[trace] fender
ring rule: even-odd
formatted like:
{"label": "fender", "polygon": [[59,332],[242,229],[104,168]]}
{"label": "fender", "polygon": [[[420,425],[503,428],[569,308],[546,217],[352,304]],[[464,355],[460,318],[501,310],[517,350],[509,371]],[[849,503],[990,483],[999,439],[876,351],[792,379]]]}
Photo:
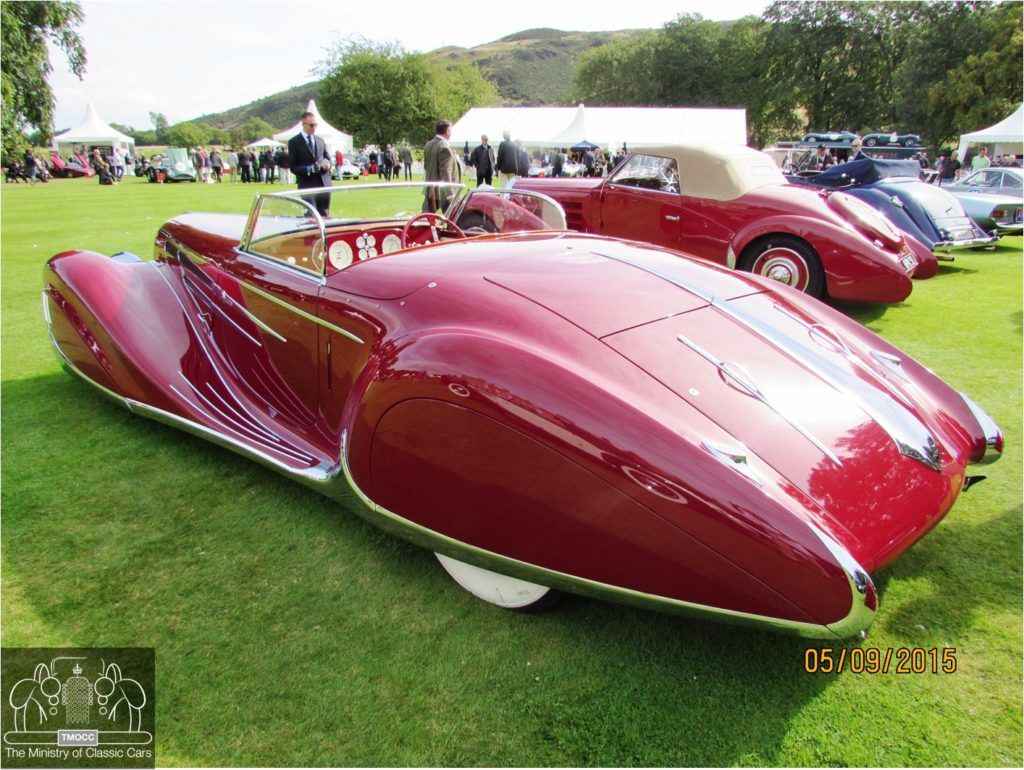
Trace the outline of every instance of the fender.
{"label": "fender", "polygon": [[738,230],[729,244],[729,266],[738,266],[744,250],[758,238],[775,233],[792,234],[807,241],[817,252],[824,268],[828,295],[837,299],[864,295],[863,286],[872,285],[879,302],[898,302],[910,295],[912,288],[910,277],[899,263],[897,254],[877,247],[851,225],[839,226],[831,222],[798,215],[778,215],[758,220]]}
{"label": "fender", "polygon": [[[674,532],[706,558],[722,559],[720,566],[742,583],[748,574],[822,625],[838,622],[852,611],[850,585],[843,567],[814,532],[810,515],[793,511],[800,503],[787,491],[767,503],[762,488],[737,482],[735,471],[720,463],[689,436],[682,437],[648,411],[689,408],[674,397],[659,406],[636,401],[636,396],[608,381],[595,398],[593,381],[606,379],[544,351],[526,350],[505,340],[475,332],[442,330],[397,342],[398,352],[365,368],[353,393],[353,409],[346,409],[347,462],[354,487],[382,508],[415,518],[417,526],[431,528],[430,510],[449,501],[449,517],[470,492],[480,470],[473,471],[476,455],[486,453],[488,468],[524,468],[524,477],[502,482],[508,486],[495,499],[493,483],[479,500],[513,498],[544,486],[543,478],[529,476],[524,459],[543,454],[588,483],[576,488],[574,510],[562,510],[568,521],[603,522],[609,537],[630,538],[632,517],[644,517],[667,537]],[[621,414],[620,425],[648,424],[641,430],[633,429],[632,449],[611,450],[593,415]],[[445,467],[466,467],[466,477],[449,486],[431,458],[455,447],[470,447]],[[627,499],[633,513],[609,523],[603,506]],[[660,467],[637,466],[642,451],[650,455],[653,446],[666,463]],[[726,441],[729,437],[708,420],[701,429]],[[520,507],[526,528],[527,513],[544,499]],[[712,522],[729,520],[728,533]],[[564,573],[555,562],[538,565]],[[701,425],[701,415],[682,422]],[[804,589],[809,583],[818,587],[813,596]],[[458,529],[442,534],[459,540]],[[535,545],[524,541],[519,544],[526,552]],[[770,542],[788,544],[781,548],[765,546]],[[535,447],[516,454],[515,447]],[[462,559],[458,550],[447,554]],[[832,540],[844,535],[831,531]]]}
{"label": "fender", "polygon": [[847,194],[860,199],[875,209],[903,231],[913,236],[930,250],[934,246],[935,240],[934,235],[929,235],[919,224],[920,218],[927,218],[916,202],[912,200],[907,201],[897,196],[892,192],[881,187],[852,187],[842,191]]}

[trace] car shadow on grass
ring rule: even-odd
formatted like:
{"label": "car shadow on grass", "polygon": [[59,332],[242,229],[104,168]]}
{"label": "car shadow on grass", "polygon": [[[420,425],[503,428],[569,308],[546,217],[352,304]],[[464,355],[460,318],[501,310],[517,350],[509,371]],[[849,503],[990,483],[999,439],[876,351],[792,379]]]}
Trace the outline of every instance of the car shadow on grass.
{"label": "car shadow on grass", "polygon": [[[195,765],[575,765],[718,766],[775,764],[796,718],[837,679],[804,672],[807,647],[836,646],[836,642],[803,639],[631,608],[572,596],[542,616],[510,613],[477,601],[448,579],[430,553],[381,532],[339,505],[235,454],[119,408],[60,373],[4,385],[4,572],[18,608],[45,623],[50,643],[154,646],[158,652],[158,750]],[[957,628],[969,625],[973,606],[1010,605],[1009,586],[994,593],[983,588],[986,560],[976,559],[988,528],[960,525],[957,532],[935,533],[890,574],[929,576],[944,584],[951,549],[975,564],[968,580],[957,579],[964,607],[936,595],[898,612],[897,629],[932,611]],[[856,742],[860,730],[853,719],[838,725],[822,719],[802,735],[813,743],[815,729]],[[30,645],[38,641],[5,624],[4,644]],[[810,752],[809,764],[835,764],[841,758]]]}

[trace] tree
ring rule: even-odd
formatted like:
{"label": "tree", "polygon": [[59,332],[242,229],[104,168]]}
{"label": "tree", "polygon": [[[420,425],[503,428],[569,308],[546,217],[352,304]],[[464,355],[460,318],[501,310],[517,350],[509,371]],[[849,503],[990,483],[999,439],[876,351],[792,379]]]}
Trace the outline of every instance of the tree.
{"label": "tree", "polygon": [[166,128],[167,143],[171,146],[190,148],[206,143],[207,133],[204,129],[202,124],[198,124],[191,122],[182,122]]}
{"label": "tree", "polygon": [[169,124],[168,120],[163,113],[153,112],[149,112],[149,117],[154,126],[155,132],[156,143],[161,144],[168,144],[167,131]]}
{"label": "tree", "polygon": [[54,100],[48,77],[52,70],[48,57],[47,40],[57,46],[66,54],[70,70],[81,79],[85,71],[87,54],[77,31],[84,17],[78,2],[0,2],[0,37],[3,41],[3,54],[0,58],[0,90],[2,94],[2,109],[0,115],[3,156],[19,155],[26,143],[23,128],[31,125],[40,131],[46,145],[51,139]]}
{"label": "tree", "polygon": [[1006,117],[1019,105],[1024,84],[1021,67],[1022,47],[1021,2],[1012,2],[981,9],[981,24],[986,45],[971,52],[939,82],[928,90],[929,131],[937,143],[953,142],[960,133],[985,127]]}
{"label": "tree", "polygon": [[597,105],[645,105],[654,103],[654,72],[660,32],[650,31],[622,40],[617,40],[591,49],[583,53],[577,62],[573,78],[574,93],[577,101]]}
{"label": "tree", "polygon": [[797,103],[795,97],[788,90],[770,87],[768,83],[772,73],[765,68],[768,23],[755,16],[747,16],[729,25],[722,40],[719,66],[722,90],[717,104],[724,107],[746,108],[748,145],[755,147],[765,147],[780,139],[791,136],[799,130],[799,118],[796,111]]}
{"label": "tree", "polygon": [[241,147],[249,143],[265,137],[270,137],[274,132],[273,128],[269,123],[259,118],[253,117],[248,119],[245,123],[232,129],[228,132],[229,140],[232,146]]}
{"label": "tree", "polygon": [[416,143],[423,142],[433,134],[436,122],[439,118],[458,119],[469,107],[496,103],[497,91],[472,64],[444,65],[432,63],[423,55],[406,52],[396,43],[374,43],[359,37],[337,42],[317,68],[322,77],[319,100],[322,113],[333,124],[354,134],[357,144],[371,142],[380,145],[406,139]]}

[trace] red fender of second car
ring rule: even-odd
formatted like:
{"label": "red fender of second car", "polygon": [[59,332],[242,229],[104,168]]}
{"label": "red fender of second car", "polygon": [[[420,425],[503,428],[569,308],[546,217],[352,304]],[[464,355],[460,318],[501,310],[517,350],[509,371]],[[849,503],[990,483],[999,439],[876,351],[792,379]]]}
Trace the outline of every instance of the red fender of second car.
{"label": "red fender of second car", "polygon": [[899,302],[909,296],[913,288],[910,277],[898,261],[900,255],[877,247],[852,226],[842,227],[823,220],[795,215],[775,215],[761,218],[737,230],[729,246],[738,264],[742,259],[744,250],[759,238],[770,234],[792,235],[807,241],[816,251],[824,267],[828,296],[837,299],[863,299],[866,295],[879,302]]}

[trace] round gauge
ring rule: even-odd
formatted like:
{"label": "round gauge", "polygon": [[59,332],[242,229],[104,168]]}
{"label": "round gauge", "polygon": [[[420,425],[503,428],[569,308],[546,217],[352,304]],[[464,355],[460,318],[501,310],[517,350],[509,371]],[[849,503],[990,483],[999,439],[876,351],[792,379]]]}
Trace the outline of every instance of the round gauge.
{"label": "round gauge", "polygon": [[343,240],[337,240],[330,245],[328,255],[331,266],[337,269],[343,269],[353,262],[353,252],[348,243]]}
{"label": "round gauge", "polygon": [[359,249],[373,249],[376,245],[376,237],[369,233],[364,233],[356,239],[356,244]]}
{"label": "round gauge", "polygon": [[382,253],[386,254],[401,249],[401,239],[396,234],[389,234],[382,240]]}
{"label": "round gauge", "polygon": [[379,254],[376,248],[367,248],[365,249],[360,249],[358,254],[360,259],[366,259],[375,257]]}

